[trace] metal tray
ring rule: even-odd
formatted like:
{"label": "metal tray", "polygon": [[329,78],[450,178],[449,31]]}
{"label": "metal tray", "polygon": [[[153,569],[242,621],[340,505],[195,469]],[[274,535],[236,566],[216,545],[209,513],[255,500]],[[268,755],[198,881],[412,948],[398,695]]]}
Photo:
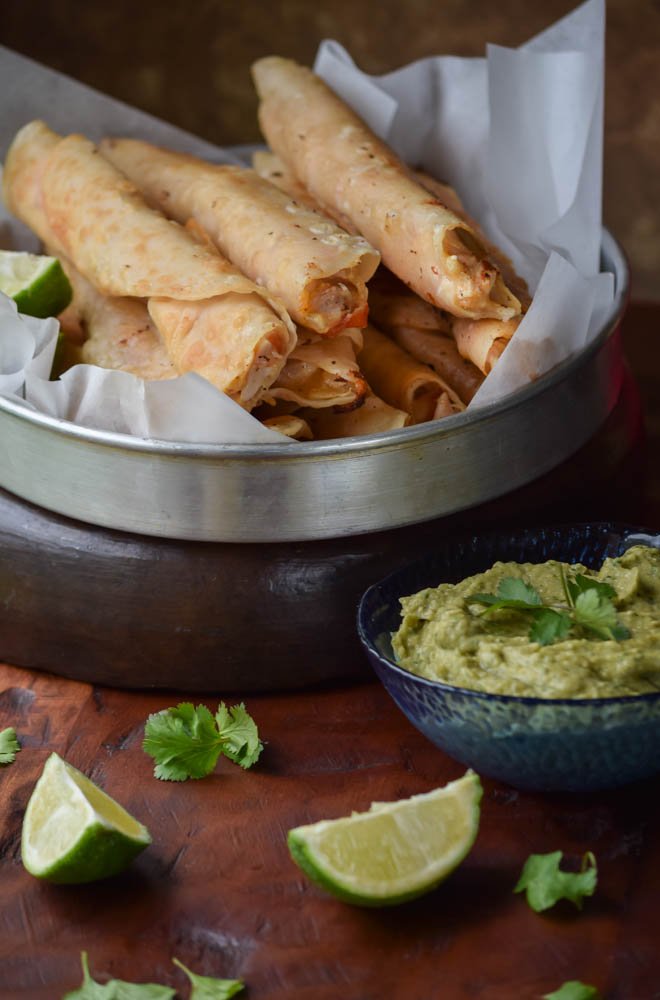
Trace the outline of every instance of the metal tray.
{"label": "metal tray", "polygon": [[615,274],[616,288],[614,303],[600,333],[586,348],[537,381],[490,406],[435,422],[372,436],[332,441],[263,446],[195,445],[137,439],[126,435],[87,429],[28,410],[0,397],[0,487],[51,511],[97,525],[153,536],[203,541],[246,542],[301,541],[354,535],[422,522],[476,506],[531,482],[577,451],[602,425],[618,398],[624,373],[618,328],[627,300],[630,272],[620,247],[607,231],[603,232],[602,267]]}

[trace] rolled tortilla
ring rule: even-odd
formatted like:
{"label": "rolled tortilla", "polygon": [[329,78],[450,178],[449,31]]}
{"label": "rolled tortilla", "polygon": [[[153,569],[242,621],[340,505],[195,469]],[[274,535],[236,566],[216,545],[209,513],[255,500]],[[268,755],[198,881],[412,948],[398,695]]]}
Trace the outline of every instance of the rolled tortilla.
{"label": "rolled tortilla", "polygon": [[402,428],[410,424],[411,418],[409,414],[386,403],[376,395],[370,392],[360,406],[347,412],[336,412],[332,409],[301,410],[298,415],[305,419],[312,430],[314,438],[322,440],[374,434]]}
{"label": "rolled tortilla", "polygon": [[358,230],[349,218],[334,209],[330,212],[328,208],[322,209],[319,204],[312,196],[283,161],[270,150],[256,150],[251,157],[254,170],[263,178],[271,183],[290,197],[326,218],[330,217],[346,232],[358,236]]}
{"label": "rolled tortilla", "polygon": [[184,225],[191,216],[202,226],[222,253],[247,275],[283,302],[292,317],[300,324],[319,333],[333,335],[348,327],[361,327],[367,323],[367,294],[365,282],[374,274],[380,256],[362,237],[349,235],[333,223],[293,199],[251,170],[236,166],[210,164],[202,160],[131,139],[105,139],[100,146],[102,153],[135,183],[149,203]]}
{"label": "rolled tortilla", "polygon": [[126,371],[146,380],[158,380],[177,377],[178,373],[171,361],[161,337],[151,320],[144,300],[132,298],[110,298],[97,291],[66,258],[59,258],[73,288],[73,299],[70,308],[85,335],[85,339],[80,350],[79,361],[105,368]]}
{"label": "rolled tortilla", "polygon": [[197,244],[185,230],[145,204],[134,185],[102,156],[92,143],[77,134],[61,139],[41,122],[32,122],[18,133],[8,154],[3,177],[3,190],[7,206],[61,253],[104,295],[147,299],[150,314],[165,343],[172,362],[179,372],[196,371],[249,410],[277,377],[296,342],[295,329],[286,312],[212,248]]}
{"label": "rolled tortilla", "polygon": [[[353,331],[330,340],[299,331],[299,343],[289,357],[285,366],[268,393],[268,397],[277,400],[292,402],[302,407],[322,408],[327,407],[350,409],[360,405],[368,391],[368,386],[360,370],[356,357],[356,344]],[[362,336],[357,341],[357,349],[362,348]]]}
{"label": "rolled tortilla", "polygon": [[520,317],[505,322],[485,320],[475,321],[452,319],[451,324],[452,331],[459,353],[474,364],[484,375],[488,375],[503,352],[518,326],[520,322]]}
{"label": "rolled tortilla", "polygon": [[449,185],[434,178],[424,171],[412,171],[412,176],[424,187],[461,218],[471,226],[486,250],[489,259],[497,265],[505,282],[521,303],[522,312],[525,312],[531,303],[531,298],[527,284],[522,277],[518,275],[510,258],[498,247],[491,242],[478,224],[466,211],[457,192]]}
{"label": "rolled tortilla", "polygon": [[[376,326],[382,329],[401,347],[418,361],[428,365],[454,390],[466,405],[472,398],[483,380],[483,376],[476,366],[460,354],[446,315],[430,305],[413,293],[401,282],[381,267],[369,286],[370,313]],[[496,323],[501,321],[481,321]]]}
{"label": "rolled tortilla", "polygon": [[362,372],[373,391],[387,403],[410,414],[413,423],[421,423],[446,414],[447,400],[451,405],[452,412],[461,412],[465,407],[457,393],[427,365],[419,363],[387,336],[370,325],[363,331],[364,346],[358,358]]}
{"label": "rolled tortilla", "polygon": [[271,148],[284,161],[323,209],[348,216],[362,235],[380,251],[385,264],[428,302],[462,317],[508,319],[520,312],[520,302],[510,291],[472,228],[410,177],[407,168],[329,88],[307,68],[281,57],[269,57],[256,61],[252,71],[261,102],[259,116],[262,130]]}
{"label": "rolled tortilla", "polygon": [[314,211],[318,211],[318,205],[306,189],[281,159],[269,150],[263,149],[256,149],[252,155],[252,166],[256,173],[287,195],[293,198],[301,204]]}
{"label": "rolled tortilla", "polygon": [[309,440],[313,439],[313,433],[308,423],[301,417],[295,414],[289,415],[282,415],[269,418],[263,420],[264,425],[286,436],[296,440]]}

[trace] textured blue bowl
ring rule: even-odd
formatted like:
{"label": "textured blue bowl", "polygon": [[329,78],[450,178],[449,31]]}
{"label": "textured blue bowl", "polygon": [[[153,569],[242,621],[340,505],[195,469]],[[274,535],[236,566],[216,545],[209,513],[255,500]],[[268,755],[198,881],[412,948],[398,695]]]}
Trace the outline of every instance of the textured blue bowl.
{"label": "textured blue bowl", "polygon": [[478,772],[522,789],[573,791],[616,787],[660,772],[660,692],[637,696],[595,699],[549,699],[495,695],[451,686],[419,677],[396,665],[390,639],[401,623],[399,598],[443,582],[455,582],[489,567],[497,560],[540,562],[554,558],[598,568],[605,557],[618,555],[640,541],[660,548],[660,538],[646,529],[611,523],[592,523],[487,534],[443,541],[431,556],[399,569],[369,589],[362,598],[358,614],[358,633],[369,659],[380,680],[409,720],[440,749]]}

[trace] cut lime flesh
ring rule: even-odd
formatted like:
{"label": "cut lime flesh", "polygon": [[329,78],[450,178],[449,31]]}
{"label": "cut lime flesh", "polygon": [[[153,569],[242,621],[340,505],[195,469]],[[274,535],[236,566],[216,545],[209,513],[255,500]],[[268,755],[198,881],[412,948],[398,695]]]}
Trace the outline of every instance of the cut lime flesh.
{"label": "cut lime flesh", "polygon": [[22,843],[22,857],[25,868],[36,877],[58,883],[79,883],[109,877],[123,870],[137,854],[151,843],[149,832],[122,807],[81,773],[53,753],[48,759],[29,801],[23,822]]}
{"label": "cut lime flesh", "polygon": [[2,250],[0,254],[0,290],[15,301],[19,312],[40,318],[58,315],[70,304],[72,296],[72,289],[59,261],[52,257],[19,252]]}
{"label": "cut lime flesh", "polygon": [[478,831],[482,790],[479,776],[469,771],[464,777],[432,792],[391,803],[374,803],[369,811],[336,820],[328,820],[289,831],[288,843],[293,859],[315,882],[341,899],[366,906],[392,905],[407,901],[433,889],[457,867],[472,847]]}

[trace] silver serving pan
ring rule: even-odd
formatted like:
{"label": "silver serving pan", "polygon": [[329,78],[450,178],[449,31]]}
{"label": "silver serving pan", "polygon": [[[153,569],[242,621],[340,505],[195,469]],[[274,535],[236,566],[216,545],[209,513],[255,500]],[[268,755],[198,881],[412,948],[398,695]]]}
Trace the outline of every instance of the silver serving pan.
{"label": "silver serving pan", "polygon": [[154,536],[205,541],[246,542],[300,541],[353,535],[425,521],[478,505],[536,479],[578,450],[601,426],[616,402],[624,375],[620,339],[616,334],[627,300],[630,273],[623,252],[610,234],[603,231],[602,267],[616,275],[615,303],[598,336],[586,348],[543,377],[497,403],[436,422],[367,437],[269,446],[199,445],[143,440],[120,434],[91,430],[27,410],[0,397],[0,487],[46,509],[98,525]]}

